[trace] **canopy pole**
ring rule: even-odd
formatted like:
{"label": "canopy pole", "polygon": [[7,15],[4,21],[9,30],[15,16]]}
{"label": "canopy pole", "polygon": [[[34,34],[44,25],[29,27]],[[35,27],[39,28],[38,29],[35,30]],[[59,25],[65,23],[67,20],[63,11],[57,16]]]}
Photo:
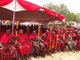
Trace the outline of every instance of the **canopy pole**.
{"label": "canopy pole", "polygon": [[40,35],[39,37],[40,33],[40,24],[38,24],[38,56],[39,54],[39,41]]}
{"label": "canopy pole", "polygon": [[12,25],[12,35],[14,32],[14,24],[15,18],[16,6],[16,0],[14,0],[14,9],[13,14]]}

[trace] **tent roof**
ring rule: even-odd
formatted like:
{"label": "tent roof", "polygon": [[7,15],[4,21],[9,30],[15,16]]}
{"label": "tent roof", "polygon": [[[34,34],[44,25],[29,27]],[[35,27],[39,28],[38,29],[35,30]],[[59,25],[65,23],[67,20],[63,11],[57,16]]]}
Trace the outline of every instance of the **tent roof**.
{"label": "tent roof", "polygon": [[[49,21],[50,19],[50,21],[57,20],[59,18],[56,16],[52,16],[48,15],[45,11],[39,11],[41,10],[35,11],[31,11],[26,10],[22,11],[16,12],[16,16],[15,21],[19,21],[23,22],[28,21],[33,21],[38,22],[39,21],[41,23],[48,23]],[[0,7],[0,19],[12,20],[13,16],[13,11],[6,9],[2,7]]]}
{"label": "tent roof", "polygon": [[[60,21],[63,20],[65,17],[55,12],[52,11],[43,7],[39,6],[33,3],[24,0],[18,0],[16,1],[16,14],[15,14],[15,21],[19,20],[18,21],[24,22],[24,21],[36,21],[36,22],[40,22],[40,23],[48,23],[49,21],[53,21],[53,20],[60,20]],[[0,2],[0,6],[2,6],[2,7],[0,7],[0,19],[11,20],[13,19],[13,12],[15,7],[15,0],[4,0],[3,2],[2,1]],[[40,9],[43,9],[44,11],[41,11]],[[1,5],[2,3],[3,5]],[[7,4],[6,6],[5,4]],[[24,9],[26,9],[25,11]],[[11,1],[12,1],[12,2]],[[11,3],[10,2],[11,2]],[[10,4],[9,3],[10,3]],[[9,9],[9,10],[8,10]]]}
{"label": "tent roof", "polygon": [[13,16],[13,12],[9,10],[2,7],[0,7],[0,20],[3,20],[1,19],[6,20],[12,20]]}

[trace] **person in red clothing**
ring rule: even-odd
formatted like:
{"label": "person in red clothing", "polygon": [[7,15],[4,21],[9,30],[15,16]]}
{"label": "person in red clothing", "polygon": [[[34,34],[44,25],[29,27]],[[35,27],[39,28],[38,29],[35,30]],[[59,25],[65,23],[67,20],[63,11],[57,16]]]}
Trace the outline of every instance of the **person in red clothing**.
{"label": "person in red clothing", "polygon": [[29,40],[32,41],[34,41],[37,36],[35,29],[32,34],[29,36]]}
{"label": "person in red clothing", "polygon": [[4,34],[2,26],[2,23],[0,21],[0,42],[3,34]]}
{"label": "person in red clothing", "polygon": [[2,28],[0,28],[0,40],[1,42],[1,38],[4,33],[2,32]]}
{"label": "person in red clothing", "polygon": [[6,33],[2,36],[1,41],[2,44],[5,45],[6,45],[7,42],[10,37],[12,37],[12,35],[10,31],[11,30],[6,30]]}
{"label": "person in red clothing", "polygon": [[52,39],[54,43],[54,51],[55,51],[57,47],[56,46],[56,35],[55,31],[52,31]]}
{"label": "person in red clothing", "polygon": [[80,29],[77,34],[78,38],[77,49],[80,50]]}
{"label": "person in red clothing", "polygon": [[20,45],[20,47],[18,44],[18,49],[19,55],[23,58],[21,59],[23,60],[24,57],[25,59],[26,60],[27,60],[27,55],[31,54],[32,45],[29,41],[28,43],[28,38],[24,33],[23,35],[23,30],[21,28],[19,31],[19,34],[16,36],[20,39],[17,40]]}
{"label": "person in red clothing", "polygon": [[78,37],[77,32],[75,32],[73,37],[73,41],[75,44],[74,43],[73,48],[74,50],[78,49]]}
{"label": "person in red clothing", "polygon": [[[47,37],[43,40],[45,40],[44,43],[46,47],[47,53],[48,54],[50,54],[50,50],[53,50],[51,49],[55,46],[53,46],[54,44],[52,38],[52,32],[49,32],[49,30],[46,30],[45,37]],[[50,40],[50,35],[51,37],[51,43]]]}
{"label": "person in red clothing", "polygon": [[1,59],[3,60],[8,59],[12,59],[17,60],[17,50],[16,50],[14,42],[15,38],[11,33],[10,30],[6,30],[6,33],[2,36],[1,40],[2,46],[0,49],[0,52],[2,52],[0,55],[1,55]]}

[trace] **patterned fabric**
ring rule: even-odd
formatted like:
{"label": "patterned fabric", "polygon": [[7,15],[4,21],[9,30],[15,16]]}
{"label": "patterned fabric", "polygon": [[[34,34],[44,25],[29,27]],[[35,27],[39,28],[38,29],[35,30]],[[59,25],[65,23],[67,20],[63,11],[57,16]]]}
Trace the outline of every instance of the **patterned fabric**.
{"label": "patterned fabric", "polygon": [[[6,43],[6,45],[5,43],[1,49],[0,47],[0,54],[1,56],[0,57],[2,60],[5,59],[17,58],[17,51],[14,45],[14,40],[13,42],[14,38],[15,37],[10,36],[12,37],[9,37]],[[4,40],[6,40],[5,36],[3,34]]]}
{"label": "patterned fabric", "polygon": [[31,54],[32,45],[29,41],[28,43],[28,37],[26,35],[22,34],[23,35],[18,34],[19,40],[18,38],[18,42],[22,45],[19,46],[18,44],[18,51],[20,56]]}

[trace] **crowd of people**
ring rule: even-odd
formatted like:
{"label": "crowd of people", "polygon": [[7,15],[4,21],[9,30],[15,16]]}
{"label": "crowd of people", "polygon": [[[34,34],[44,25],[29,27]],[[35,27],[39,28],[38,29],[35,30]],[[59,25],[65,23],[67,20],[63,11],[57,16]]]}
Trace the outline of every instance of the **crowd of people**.
{"label": "crowd of people", "polygon": [[2,26],[0,23],[0,45],[1,43],[0,48],[0,60],[4,60],[9,59],[17,60],[19,56],[23,59],[21,60],[23,60],[24,57],[25,59],[26,60],[27,60],[27,57],[32,56],[37,57],[35,56],[40,56],[45,57],[45,54],[49,54],[54,53],[60,51],[69,51],[69,50],[73,52],[74,51],[80,50],[80,28],[69,26],[64,27],[66,28],[62,27],[56,26],[52,28],[52,32],[49,27],[40,26],[42,27],[40,27],[40,31],[39,31],[40,33],[38,37],[38,26],[23,26],[19,25],[19,29],[14,28],[14,34],[11,33],[12,29],[11,30],[11,26]]}

